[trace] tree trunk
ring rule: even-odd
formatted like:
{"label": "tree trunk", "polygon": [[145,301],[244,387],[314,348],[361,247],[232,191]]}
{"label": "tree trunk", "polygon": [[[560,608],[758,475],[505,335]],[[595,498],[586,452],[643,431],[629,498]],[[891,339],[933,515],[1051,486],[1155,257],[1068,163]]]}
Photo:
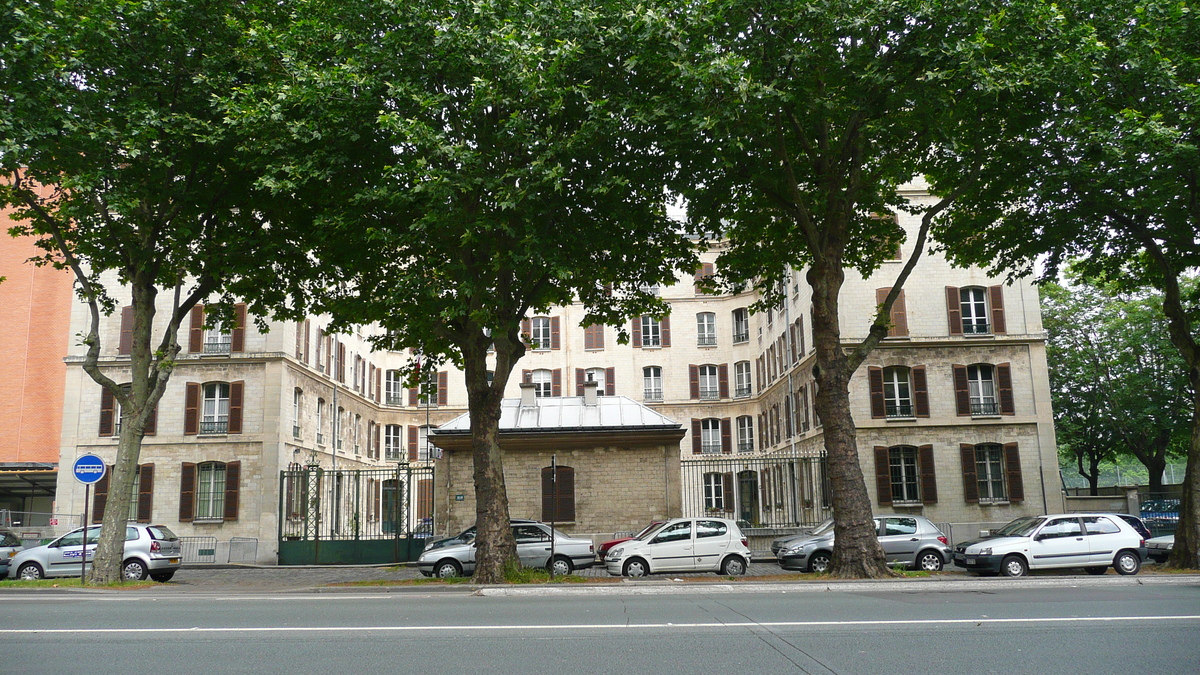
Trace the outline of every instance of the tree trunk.
{"label": "tree trunk", "polygon": [[1182,487],[1179,521],[1175,535],[1175,542],[1167,564],[1171,567],[1189,569],[1200,569],[1200,364],[1192,363],[1189,369],[1189,378],[1191,382],[1193,414],[1191,435],[1187,456],[1187,464],[1185,477]]}
{"label": "tree trunk", "polygon": [[850,407],[848,387],[852,374],[840,338],[838,298],[845,274],[837,263],[811,266],[806,276],[813,292],[813,337],[816,354],[815,378],[818,386],[814,404],[822,426],[833,499],[835,538],[831,575],[847,578],[876,578],[892,576],[875,532],[872,509],[857,449],[856,430]]}
{"label": "tree trunk", "polygon": [[503,470],[503,462],[499,441],[499,424],[503,392],[516,359],[501,354],[502,344],[508,340],[497,339],[497,364],[491,386],[487,381],[486,355],[489,340],[480,332],[481,339],[471,339],[462,347],[468,396],[472,448],[473,474],[476,503],[476,555],[475,582],[483,584],[504,583],[506,569],[517,563],[516,547],[510,524],[509,507]]}

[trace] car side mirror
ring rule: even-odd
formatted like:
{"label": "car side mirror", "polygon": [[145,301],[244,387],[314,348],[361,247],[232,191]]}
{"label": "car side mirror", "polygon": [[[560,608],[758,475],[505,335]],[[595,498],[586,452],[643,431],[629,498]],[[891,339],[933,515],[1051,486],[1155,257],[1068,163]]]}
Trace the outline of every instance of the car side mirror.
{"label": "car side mirror", "polygon": [[980,537],[984,538],[992,536],[993,534],[992,530],[980,530],[979,535]]}
{"label": "car side mirror", "polygon": [[1051,535],[1042,533],[1035,536],[1034,539],[1036,541],[1041,541],[1047,539],[1051,537]]}

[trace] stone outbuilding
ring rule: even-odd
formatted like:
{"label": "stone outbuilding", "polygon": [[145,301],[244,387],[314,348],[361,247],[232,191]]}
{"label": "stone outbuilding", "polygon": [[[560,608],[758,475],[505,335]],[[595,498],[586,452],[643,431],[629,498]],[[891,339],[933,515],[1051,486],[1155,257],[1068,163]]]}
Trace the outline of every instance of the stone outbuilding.
{"label": "stone outbuilding", "polygon": [[[502,401],[499,434],[511,517],[556,522],[573,535],[604,539],[616,532],[637,531],[651,521],[681,516],[680,442],[686,433],[681,424],[625,396],[598,396],[596,382],[587,382],[582,397],[535,397],[534,384],[521,384],[521,398]],[[473,525],[476,515],[469,417],[464,414],[432,432],[431,441],[444,452],[435,463],[436,519],[439,530],[452,533]],[[558,468],[557,481],[552,481],[552,462]]]}

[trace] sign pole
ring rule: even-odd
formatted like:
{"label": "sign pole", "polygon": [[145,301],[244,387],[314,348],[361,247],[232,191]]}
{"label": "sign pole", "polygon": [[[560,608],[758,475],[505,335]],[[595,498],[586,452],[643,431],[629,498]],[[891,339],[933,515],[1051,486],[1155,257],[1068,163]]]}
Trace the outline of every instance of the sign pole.
{"label": "sign pole", "polygon": [[551,580],[555,575],[555,524],[557,517],[558,502],[557,495],[557,475],[556,454],[553,454],[551,466],[552,472],[552,498],[551,521],[551,534],[550,561],[549,570]]}
{"label": "sign pole", "polygon": [[85,483],[85,511],[83,521],[83,548],[81,558],[81,586],[86,585],[86,553],[89,514],[91,483]]}
{"label": "sign pole", "polygon": [[91,486],[103,479],[107,471],[107,467],[101,458],[91,453],[87,453],[77,458],[72,469],[73,475],[78,482],[85,485],[85,510],[84,515],[81,558],[81,585],[86,585],[86,559],[88,536],[89,509],[91,498]]}

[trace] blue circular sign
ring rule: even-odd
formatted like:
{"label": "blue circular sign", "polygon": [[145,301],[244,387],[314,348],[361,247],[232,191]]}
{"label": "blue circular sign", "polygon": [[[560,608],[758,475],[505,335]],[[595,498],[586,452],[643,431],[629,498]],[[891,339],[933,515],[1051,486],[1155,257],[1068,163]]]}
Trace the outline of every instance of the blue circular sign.
{"label": "blue circular sign", "polygon": [[106,466],[101,458],[91,453],[80,456],[73,465],[73,472],[75,479],[81,483],[89,485],[97,483],[104,477],[106,470]]}

